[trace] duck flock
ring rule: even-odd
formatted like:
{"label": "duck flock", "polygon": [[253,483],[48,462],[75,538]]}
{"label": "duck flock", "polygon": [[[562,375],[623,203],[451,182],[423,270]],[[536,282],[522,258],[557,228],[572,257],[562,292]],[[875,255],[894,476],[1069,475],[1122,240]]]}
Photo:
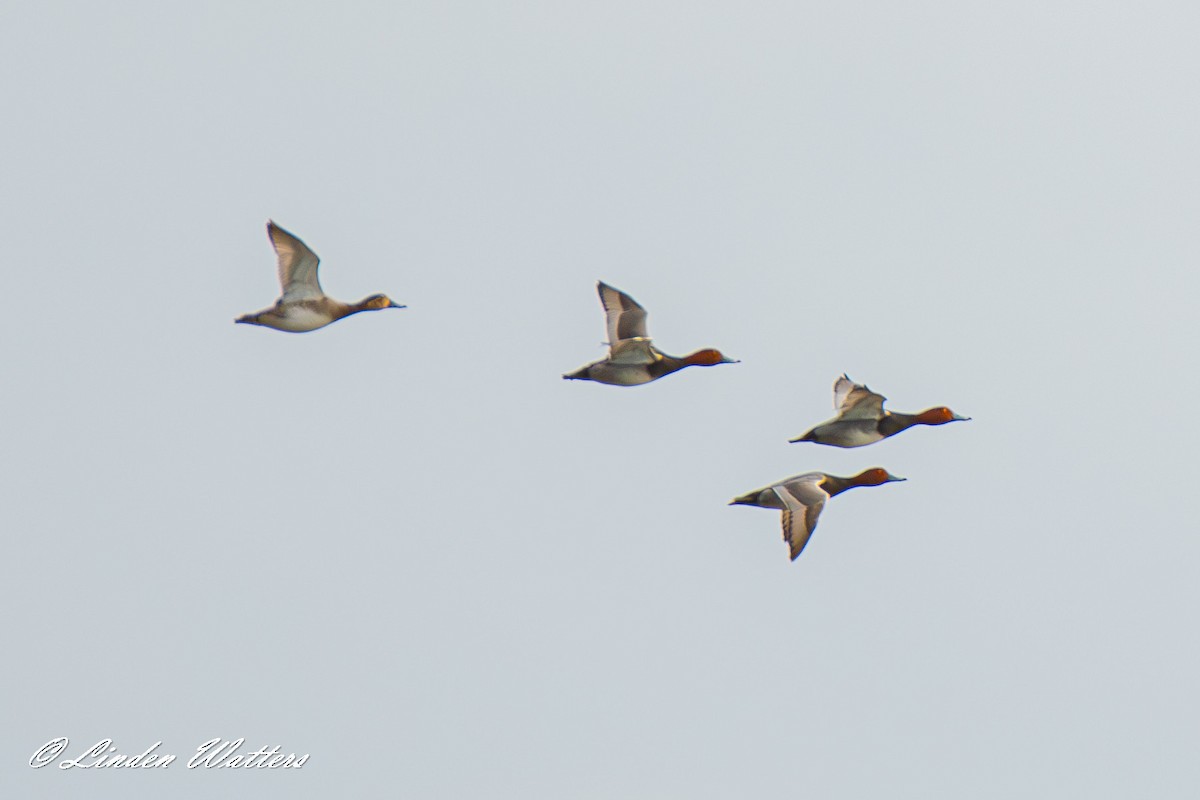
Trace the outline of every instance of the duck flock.
{"label": "duck flock", "polygon": [[[713,348],[702,349],[685,356],[669,356],[656,348],[647,332],[647,310],[627,294],[600,281],[596,286],[607,318],[608,356],[562,376],[569,380],[587,380],[618,386],[634,386],[651,382],[687,367],[739,363]],[[234,321],[294,333],[311,332],[355,313],[403,307],[384,294],[374,294],[356,303],[345,303],[326,296],[318,283],[319,257],[297,237],[268,220],[267,231],[277,256],[282,295],[271,308],[239,317]],[[917,425],[939,425],[968,419],[941,405],[912,415],[883,409],[886,398],[842,374],[833,385],[835,416],[789,442],[809,442],[843,448],[868,446]],[[812,535],[826,500],[853,488],[906,480],[875,466],[848,478],[816,471],[792,476],[734,498],[729,505],[746,505],[781,510],[783,537],[795,561]]]}

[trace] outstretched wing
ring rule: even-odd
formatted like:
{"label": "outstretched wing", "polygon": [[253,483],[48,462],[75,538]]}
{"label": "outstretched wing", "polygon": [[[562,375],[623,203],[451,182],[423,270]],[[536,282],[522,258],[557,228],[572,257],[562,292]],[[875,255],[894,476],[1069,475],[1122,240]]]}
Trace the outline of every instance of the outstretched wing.
{"label": "outstretched wing", "polygon": [[598,282],[598,292],[606,314],[609,347],[615,347],[619,341],[629,339],[649,339],[646,326],[647,311],[628,295],[602,282]]}
{"label": "outstretched wing", "polygon": [[287,302],[302,300],[318,299],[325,296],[318,281],[319,258],[300,239],[277,225],[273,221],[269,221],[267,226],[270,239],[276,252],[278,261],[278,274],[282,289],[282,301]]}
{"label": "outstretched wing", "polygon": [[824,476],[820,474],[808,474],[771,488],[783,503],[782,520],[783,539],[789,544],[790,557],[793,561],[800,555],[815,529],[818,519],[828,495],[820,488],[819,482]]}
{"label": "outstretched wing", "polygon": [[834,405],[840,419],[876,419],[884,414],[882,407],[886,398],[870,390],[864,385],[855,383],[844,374],[834,383]]}

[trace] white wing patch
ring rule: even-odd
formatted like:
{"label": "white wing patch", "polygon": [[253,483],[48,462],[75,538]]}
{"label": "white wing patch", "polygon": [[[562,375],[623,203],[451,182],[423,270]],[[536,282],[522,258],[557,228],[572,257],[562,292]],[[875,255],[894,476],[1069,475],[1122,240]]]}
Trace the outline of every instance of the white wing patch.
{"label": "white wing patch", "polygon": [[642,338],[620,340],[610,345],[609,360],[612,364],[631,365],[645,365],[653,363],[663,357],[653,348],[650,340]]}

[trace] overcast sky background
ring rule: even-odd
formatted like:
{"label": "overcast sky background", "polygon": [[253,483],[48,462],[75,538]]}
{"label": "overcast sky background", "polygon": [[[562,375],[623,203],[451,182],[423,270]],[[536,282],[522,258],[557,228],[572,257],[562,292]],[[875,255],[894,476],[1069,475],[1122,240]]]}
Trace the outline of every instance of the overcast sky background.
{"label": "overcast sky background", "polygon": [[[1193,797],[1200,775],[1196,425],[1200,79],[1195,3],[604,3],[6,3],[0,10],[0,210],[8,303],[0,318],[4,641],[0,780],[16,797],[823,798]],[[603,355],[597,278],[627,291],[650,310],[650,334],[670,354],[714,345],[743,363],[688,371],[635,389],[562,381],[560,375]],[[384,291],[409,309],[356,316],[309,335],[232,325],[278,296],[267,218],[300,235],[321,257],[324,289],[345,301]],[[946,403],[973,422],[915,430],[862,450],[785,443],[831,414],[831,384],[844,370],[908,412]],[[834,498],[801,559],[789,563],[777,512],[725,505],[735,495],[806,470],[850,474],[878,464],[910,480]],[[157,741],[180,759],[166,771],[30,769],[29,756],[56,736],[70,737],[72,757],[106,736],[131,756]],[[311,755],[301,771],[186,770],[199,743],[219,736]]]}

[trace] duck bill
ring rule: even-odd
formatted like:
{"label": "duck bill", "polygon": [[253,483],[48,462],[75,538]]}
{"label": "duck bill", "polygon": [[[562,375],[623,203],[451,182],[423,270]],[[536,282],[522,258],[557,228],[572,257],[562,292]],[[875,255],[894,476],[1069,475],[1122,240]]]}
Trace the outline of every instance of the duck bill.
{"label": "duck bill", "polygon": [[973,418],[959,415],[955,413],[952,413],[951,421],[969,421]]}
{"label": "duck bill", "polygon": [[395,303],[394,301],[389,301],[387,308],[393,308],[400,309],[407,308],[407,306]]}
{"label": "duck bill", "polygon": [[907,480],[907,478],[895,476],[889,473],[887,478],[887,482],[902,482]]}

